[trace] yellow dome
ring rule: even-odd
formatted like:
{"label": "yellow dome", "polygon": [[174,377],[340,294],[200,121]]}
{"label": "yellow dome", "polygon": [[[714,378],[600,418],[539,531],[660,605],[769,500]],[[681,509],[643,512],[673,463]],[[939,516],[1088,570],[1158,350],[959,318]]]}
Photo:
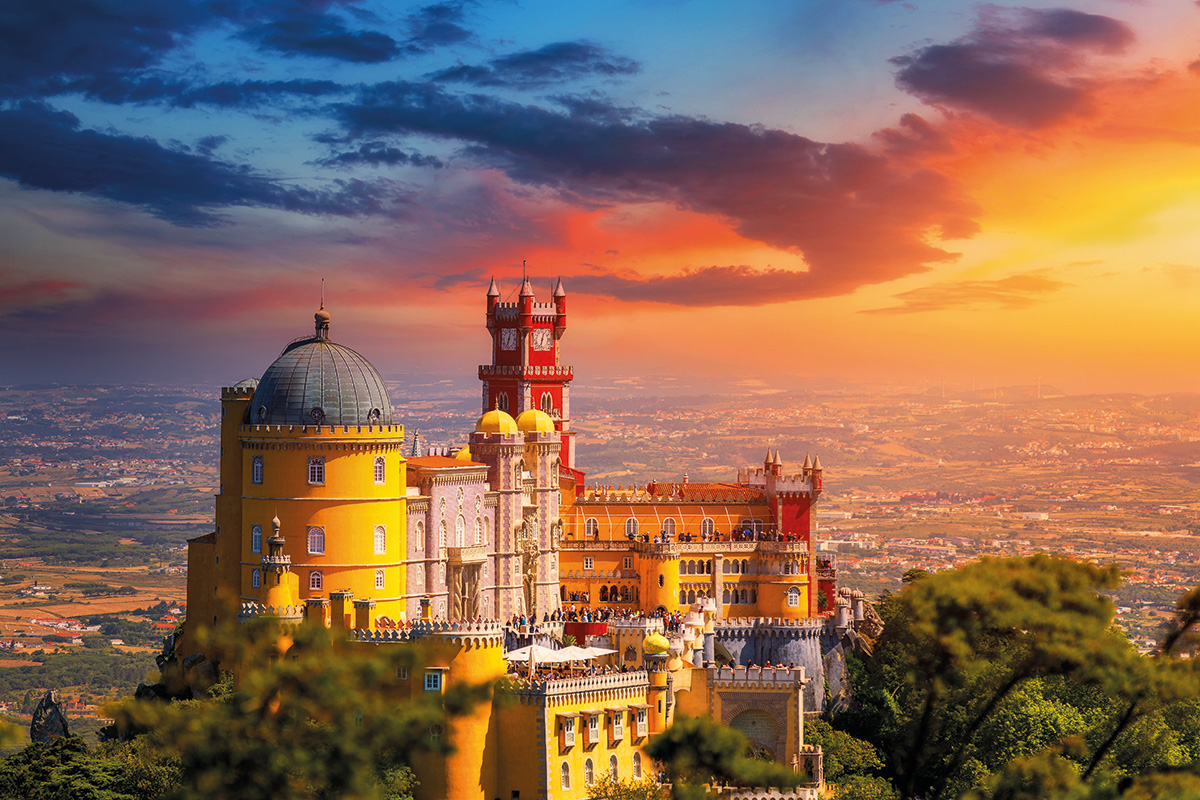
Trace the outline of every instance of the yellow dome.
{"label": "yellow dome", "polygon": [[455,455],[454,458],[458,460],[471,461],[471,454],[469,446],[461,448]]}
{"label": "yellow dome", "polygon": [[659,655],[667,652],[670,648],[670,644],[668,640],[663,634],[656,632],[652,632],[643,641],[643,653],[650,655]]}
{"label": "yellow dome", "polygon": [[555,427],[552,418],[546,413],[537,409],[528,409],[520,414],[516,420],[516,424],[521,432],[554,433]]}
{"label": "yellow dome", "polygon": [[519,432],[516,421],[507,413],[499,409],[494,409],[487,412],[480,417],[476,426],[476,432],[483,433],[491,433],[514,434]]}

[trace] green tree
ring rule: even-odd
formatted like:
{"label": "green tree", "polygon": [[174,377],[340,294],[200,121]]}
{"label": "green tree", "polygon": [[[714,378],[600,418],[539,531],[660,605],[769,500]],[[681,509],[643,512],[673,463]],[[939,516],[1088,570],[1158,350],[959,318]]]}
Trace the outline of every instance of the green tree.
{"label": "green tree", "polygon": [[588,800],[667,800],[667,791],[664,785],[651,778],[646,778],[639,780],[623,780],[615,779],[606,774],[594,782],[588,789]]}
{"label": "green tree", "polygon": [[661,734],[653,738],[645,749],[648,756],[662,765],[673,785],[672,795],[679,800],[696,800],[707,796],[706,785],[728,783],[746,786],[791,788],[799,784],[803,777],[784,765],[751,757],[747,753],[750,743],[742,733],[706,718],[677,715],[673,724]]}
{"label": "green tree", "polygon": [[310,800],[314,798],[402,798],[411,793],[412,774],[401,771],[416,751],[446,749],[443,737],[430,737],[432,727],[444,724],[446,715],[460,714],[490,697],[492,686],[449,686],[444,695],[411,691],[409,682],[397,680],[399,671],[420,675],[419,647],[359,645],[314,626],[301,626],[281,641],[276,625],[243,625],[219,637],[226,662],[246,665],[237,682],[219,687],[220,698],[169,702],[151,699],[127,702],[115,712],[118,728],[127,732],[152,731],[153,742],[178,754],[182,782],[165,795],[174,800]]}

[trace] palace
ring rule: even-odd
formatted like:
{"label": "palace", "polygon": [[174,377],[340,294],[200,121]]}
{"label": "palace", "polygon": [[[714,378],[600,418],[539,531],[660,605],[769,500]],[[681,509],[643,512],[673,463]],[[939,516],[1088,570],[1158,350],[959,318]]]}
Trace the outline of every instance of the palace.
{"label": "palace", "polygon": [[[567,297],[560,280],[549,303],[538,303],[526,279],[515,303],[504,303],[494,280],[486,294],[486,324],[492,338],[491,364],[479,366],[483,412],[462,448],[407,446],[382,379],[366,357],[330,338],[331,316],[321,304],[313,335],[291,342],[261,376],[221,390],[220,490],[213,533],[189,541],[188,618],[178,654],[196,656],[197,630],[264,615],[340,629],[363,641],[429,648],[433,673],[412,678],[428,691],[455,680],[485,681],[505,674],[505,649],[537,641],[556,646],[564,632],[615,651],[608,674],[547,683],[530,677],[514,684],[520,703],[499,703],[483,718],[455,722],[456,752],[423,769],[420,798],[582,798],[599,773],[634,779],[646,773],[640,746],[669,723],[676,711],[711,716],[745,730],[758,749],[809,774],[808,787],[820,787],[820,750],[803,744],[803,714],[823,709],[826,661],[839,658],[842,637],[863,614],[861,595],[837,591],[833,562],[817,557],[809,514],[823,487],[819,458],[787,472],[777,450],[727,483],[659,482],[637,487],[589,486],[577,463],[569,391],[574,371],[560,362],[560,345],[567,327]],[[541,758],[503,758],[506,748],[537,745]],[[521,735],[499,738],[498,726]]]}

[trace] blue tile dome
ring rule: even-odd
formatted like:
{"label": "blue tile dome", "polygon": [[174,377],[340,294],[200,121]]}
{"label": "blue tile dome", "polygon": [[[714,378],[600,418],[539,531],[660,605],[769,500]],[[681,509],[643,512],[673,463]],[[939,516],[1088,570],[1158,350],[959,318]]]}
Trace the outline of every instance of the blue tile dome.
{"label": "blue tile dome", "polygon": [[291,343],[263,374],[254,393],[248,412],[247,423],[278,425],[391,425],[393,420],[393,411],[388,392],[379,373],[367,359],[352,349],[330,341],[328,337],[329,315],[322,306],[315,316],[317,332],[315,336]]}

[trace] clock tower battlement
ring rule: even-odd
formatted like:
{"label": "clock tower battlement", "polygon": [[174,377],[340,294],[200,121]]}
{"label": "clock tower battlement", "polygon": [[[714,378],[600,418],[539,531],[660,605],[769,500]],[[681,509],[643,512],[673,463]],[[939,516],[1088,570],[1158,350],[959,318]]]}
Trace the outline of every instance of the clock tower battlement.
{"label": "clock tower battlement", "polygon": [[573,377],[572,367],[561,365],[559,344],[566,328],[566,293],[560,278],[555,287],[551,302],[538,303],[531,283],[527,277],[522,283],[517,302],[502,302],[499,287],[493,278],[486,297],[487,327],[492,339],[492,364],[479,366],[478,375],[482,383],[482,412],[498,408],[516,416],[529,409],[538,409],[550,415],[562,437],[561,462],[564,467],[574,467],[574,435],[569,426],[569,383]]}

